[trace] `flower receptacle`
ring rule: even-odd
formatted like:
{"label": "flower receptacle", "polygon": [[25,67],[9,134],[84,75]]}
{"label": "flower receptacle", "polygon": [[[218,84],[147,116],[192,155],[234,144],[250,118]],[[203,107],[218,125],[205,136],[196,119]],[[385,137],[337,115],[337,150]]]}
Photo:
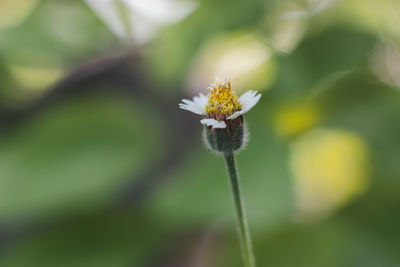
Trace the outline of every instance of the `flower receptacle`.
{"label": "flower receptacle", "polygon": [[246,140],[245,136],[246,130],[244,120],[242,115],[237,118],[232,120],[225,121],[226,125],[226,128],[218,129],[220,128],[214,128],[210,126],[204,126],[204,136],[205,141],[211,150],[221,153],[230,153],[236,151],[240,149],[244,146]]}

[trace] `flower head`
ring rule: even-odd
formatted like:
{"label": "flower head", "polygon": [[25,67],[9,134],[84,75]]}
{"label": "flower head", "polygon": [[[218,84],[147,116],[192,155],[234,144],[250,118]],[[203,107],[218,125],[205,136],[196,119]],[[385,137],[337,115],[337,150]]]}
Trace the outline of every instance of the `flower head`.
{"label": "flower head", "polygon": [[238,97],[232,90],[231,80],[226,78],[217,78],[214,84],[209,87],[210,92],[207,96],[200,94],[191,100],[183,99],[179,106],[181,108],[203,116],[200,122],[204,125],[206,125],[204,133],[206,142],[211,149],[218,152],[229,153],[237,150],[241,148],[245,142],[246,130],[242,115],[248,111],[259,101],[261,94],[251,90]]}
{"label": "flower head", "polygon": [[203,93],[196,96],[191,100],[183,99],[179,106],[181,108],[203,116],[204,117],[200,122],[205,125],[210,126],[215,129],[222,128],[226,128],[229,120],[234,120],[254,107],[261,97],[262,95],[252,90],[246,92],[238,98],[232,90],[231,80],[227,78],[217,78],[214,84],[209,87],[210,93],[206,97]]}
{"label": "flower head", "polygon": [[206,111],[210,117],[222,119],[230,116],[236,111],[241,110],[242,106],[239,102],[236,94],[232,92],[231,87],[231,82],[228,80],[216,80],[215,84],[210,87],[210,93],[208,97],[208,101],[206,107]]}

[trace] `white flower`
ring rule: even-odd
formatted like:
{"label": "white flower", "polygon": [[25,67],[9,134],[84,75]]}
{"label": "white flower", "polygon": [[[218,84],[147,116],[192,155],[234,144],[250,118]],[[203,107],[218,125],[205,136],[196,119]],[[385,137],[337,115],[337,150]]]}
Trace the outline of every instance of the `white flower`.
{"label": "white flower", "polygon": [[118,37],[129,42],[130,44],[132,36],[134,41],[140,44],[146,43],[152,39],[160,29],[170,24],[178,22],[186,17],[190,14],[197,8],[198,4],[193,1],[161,0],[148,0],[144,1],[134,0],[84,0],[92,9]]}
{"label": "white flower", "polygon": [[207,96],[200,94],[192,99],[194,100],[183,99],[179,106],[182,109],[187,110],[196,114],[201,115],[205,118],[199,121],[204,125],[210,126],[215,129],[218,128],[226,128],[226,120],[233,120],[244,114],[256,105],[262,95],[252,90],[243,93],[239,98],[231,91],[231,81],[228,79],[217,79],[215,83],[209,88],[211,93]]}

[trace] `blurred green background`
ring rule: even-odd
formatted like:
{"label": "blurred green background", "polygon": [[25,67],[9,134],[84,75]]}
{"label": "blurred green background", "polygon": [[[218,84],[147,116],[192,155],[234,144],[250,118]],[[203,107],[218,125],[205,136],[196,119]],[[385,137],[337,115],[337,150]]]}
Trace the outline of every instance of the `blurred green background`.
{"label": "blurred green background", "polygon": [[263,95],[258,105],[245,116],[250,132],[250,143],[237,157],[258,266],[301,267],[382,267],[400,266],[400,115],[400,2],[396,0],[246,0],[241,1],[223,0],[0,0],[0,267],[128,266],[171,267],[241,267],[240,249],[236,234],[233,205],[223,159],[206,150],[202,143],[199,116],[178,109],[179,100],[207,90],[215,75],[230,75],[233,80],[233,88],[239,95],[249,89],[259,90]]}

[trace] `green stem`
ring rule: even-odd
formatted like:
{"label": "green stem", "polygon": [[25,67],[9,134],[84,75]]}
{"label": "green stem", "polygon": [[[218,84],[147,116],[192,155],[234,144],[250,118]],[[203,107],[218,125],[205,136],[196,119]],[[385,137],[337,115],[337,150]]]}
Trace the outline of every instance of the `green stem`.
{"label": "green stem", "polygon": [[237,172],[235,165],[234,153],[233,152],[229,153],[225,153],[224,155],[227,168],[229,175],[236,211],[240,242],[241,242],[242,253],[244,258],[244,262],[246,267],[256,267],[255,262],[250,233],[245,212],[244,204],[241,196],[239,180]]}

